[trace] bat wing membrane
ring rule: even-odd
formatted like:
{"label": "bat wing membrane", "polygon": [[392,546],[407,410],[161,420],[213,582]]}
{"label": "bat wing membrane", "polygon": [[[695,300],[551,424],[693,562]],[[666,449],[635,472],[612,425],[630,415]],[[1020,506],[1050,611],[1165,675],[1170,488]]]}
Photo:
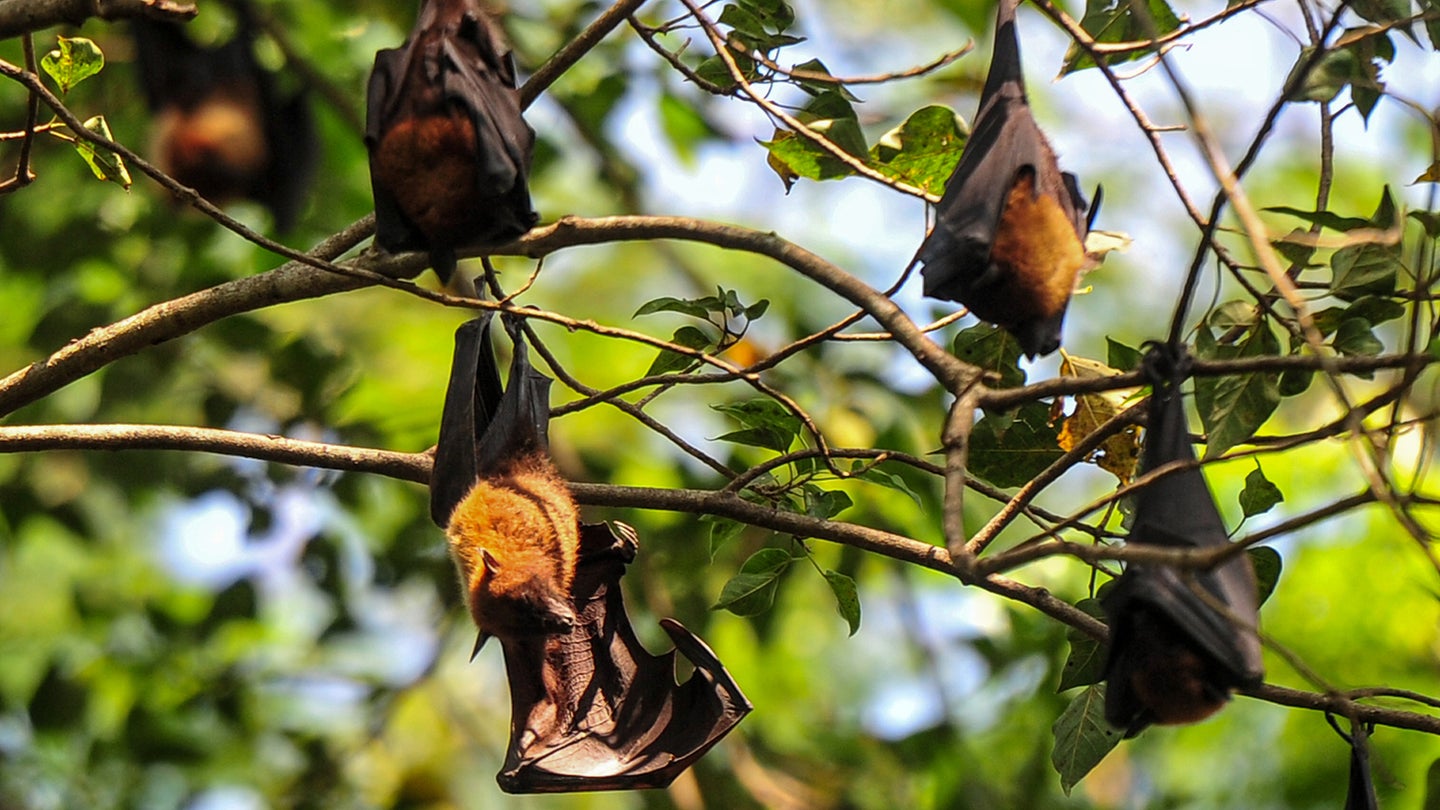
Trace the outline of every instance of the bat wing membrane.
{"label": "bat wing membrane", "polygon": [[445,398],[431,479],[431,518],[441,528],[446,527],[456,506],[475,483],[479,473],[479,439],[493,422],[503,395],[489,336],[491,312],[483,312],[477,317],[464,323],[456,330],[454,354]]}

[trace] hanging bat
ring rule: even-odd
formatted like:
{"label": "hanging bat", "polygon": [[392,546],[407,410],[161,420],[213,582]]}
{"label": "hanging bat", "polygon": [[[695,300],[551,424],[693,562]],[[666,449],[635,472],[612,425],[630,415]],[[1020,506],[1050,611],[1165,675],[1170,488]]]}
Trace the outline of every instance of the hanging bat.
{"label": "hanging bat", "polygon": [[[463,588],[481,634],[476,650],[488,635],[497,636],[504,652],[512,703],[511,742],[498,782],[511,793],[583,791],[664,787],[715,744],[751,710],[751,705],[708,647],[674,620],[661,625],[695,670],[683,686],[675,684],[675,652],[653,657],[638,641],[625,610],[619,582],[639,543],[629,526],[580,525],[568,489],[545,457],[548,380],[530,368],[524,343],[517,335],[509,385],[503,390],[489,345],[489,313],[459,327],[431,481],[431,519],[448,529]],[[494,491],[507,487],[526,498],[503,497]]]}
{"label": "hanging bat", "polygon": [[570,632],[576,617],[570,595],[578,553],[578,510],[569,489],[548,455],[549,379],[530,367],[525,342],[517,333],[508,386],[502,390],[489,337],[490,312],[459,326],[432,477],[431,517],[445,528],[468,606],[479,631],[476,653],[491,635],[505,639]]}
{"label": "hanging bat", "polygon": [[376,244],[388,251],[427,250],[436,274],[447,284],[455,269],[457,247],[504,244],[524,234],[539,219],[531,206],[527,184],[535,134],[522,117],[512,56],[498,27],[478,0],[424,0],[415,26],[403,47],[378,51],[368,85],[366,137],[376,212]]}
{"label": "hanging bat", "polygon": [[1072,174],[1060,172],[1054,152],[1032,116],[1025,93],[1014,18],[1019,0],[1000,0],[992,64],[982,93],[973,130],[937,208],[936,224],[918,252],[926,296],[960,302],[978,317],[1001,326],[1015,336],[1026,356],[1046,355],[1058,348],[1065,311],[1080,271],[1088,264],[1084,242],[1097,207],[1088,207]]}
{"label": "hanging bat", "polygon": [[160,169],[213,204],[224,205],[243,198],[256,201],[271,211],[277,231],[289,231],[297,220],[317,166],[319,147],[307,93],[282,96],[272,75],[260,67],[254,56],[255,25],[245,3],[236,3],[237,31],[226,44],[209,48],[194,43],[177,23],[139,18],[132,23],[141,88],[153,118],[150,153]]}
{"label": "hanging bat", "polygon": [[[1197,722],[1222,708],[1233,689],[1257,685],[1264,676],[1257,630],[1258,600],[1255,576],[1248,556],[1239,553],[1211,570],[1183,571],[1164,566],[1132,563],[1101,600],[1112,632],[1106,666],[1106,720],[1132,737],[1150,723],[1179,724]],[[1138,492],[1132,531],[1126,543],[1201,549],[1229,544],[1224,525],[1200,470],[1194,466],[1163,476]],[[1153,382],[1142,467],[1147,472],[1173,462],[1194,462],[1179,386],[1185,377],[1189,359],[1183,350],[1159,345],[1147,357],[1145,367]]]}
{"label": "hanging bat", "polygon": [[1349,777],[1346,802],[1343,810],[1378,810],[1378,800],[1372,778],[1369,760],[1369,737],[1374,729],[1374,725],[1351,720],[1351,732],[1348,734],[1341,729],[1332,715],[1326,713],[1326,720],[1331,726],[1351,747]]}

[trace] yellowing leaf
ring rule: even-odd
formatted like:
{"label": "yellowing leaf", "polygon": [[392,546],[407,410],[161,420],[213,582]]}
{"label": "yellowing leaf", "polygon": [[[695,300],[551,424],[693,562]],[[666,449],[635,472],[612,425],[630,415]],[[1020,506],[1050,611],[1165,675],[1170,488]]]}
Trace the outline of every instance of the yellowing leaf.
{"label": "yellowing leaf", "polygon": [[[1075,410],[1064,419],[1059,432],[1058,443],[1064,451],[1069,452],[1098,428],[1123,410],[1137,392],[1137,387],[1126,388],[1075,396]],[[1138,432],[1136,426],[1130,426],[1106,440],[1087,460],[1115,475],[1122,484],[1131,481],[1139,459]],[[1119,375],[1121,372],[1097,361],[1062,353],[1061,375],[1083,379],[1089,379]]]}

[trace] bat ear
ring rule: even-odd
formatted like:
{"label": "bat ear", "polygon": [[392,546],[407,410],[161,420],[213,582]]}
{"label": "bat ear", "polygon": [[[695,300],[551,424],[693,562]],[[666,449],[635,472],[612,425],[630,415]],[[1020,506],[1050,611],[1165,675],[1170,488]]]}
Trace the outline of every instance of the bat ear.
{"label": "bat ear", "polygon": [[480,549],[481,562],[487,574],[494,574],[499,572],[502,567],[494,555],[487,549]]}
{"label": "bat ear", "polygon": [[471,662],[477,657],[480,651],[492,636],[488,633],[482,631],[478,634],[470,658]]}

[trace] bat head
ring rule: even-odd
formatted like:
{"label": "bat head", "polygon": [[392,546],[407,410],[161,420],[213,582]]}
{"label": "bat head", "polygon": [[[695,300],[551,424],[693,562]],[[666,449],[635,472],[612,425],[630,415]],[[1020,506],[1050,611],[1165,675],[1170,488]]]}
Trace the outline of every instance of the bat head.
{"label": "bat head", "polygon": [[469,606],[474,620],[482,633],[505,637],[529,635],[543,636],[568,633],[575,627],[576,613],[568,593],[559,590],[555,578],[535,573],[509,572],[488,550],[482,550],[480,570],[472,577],[469,596]]}

